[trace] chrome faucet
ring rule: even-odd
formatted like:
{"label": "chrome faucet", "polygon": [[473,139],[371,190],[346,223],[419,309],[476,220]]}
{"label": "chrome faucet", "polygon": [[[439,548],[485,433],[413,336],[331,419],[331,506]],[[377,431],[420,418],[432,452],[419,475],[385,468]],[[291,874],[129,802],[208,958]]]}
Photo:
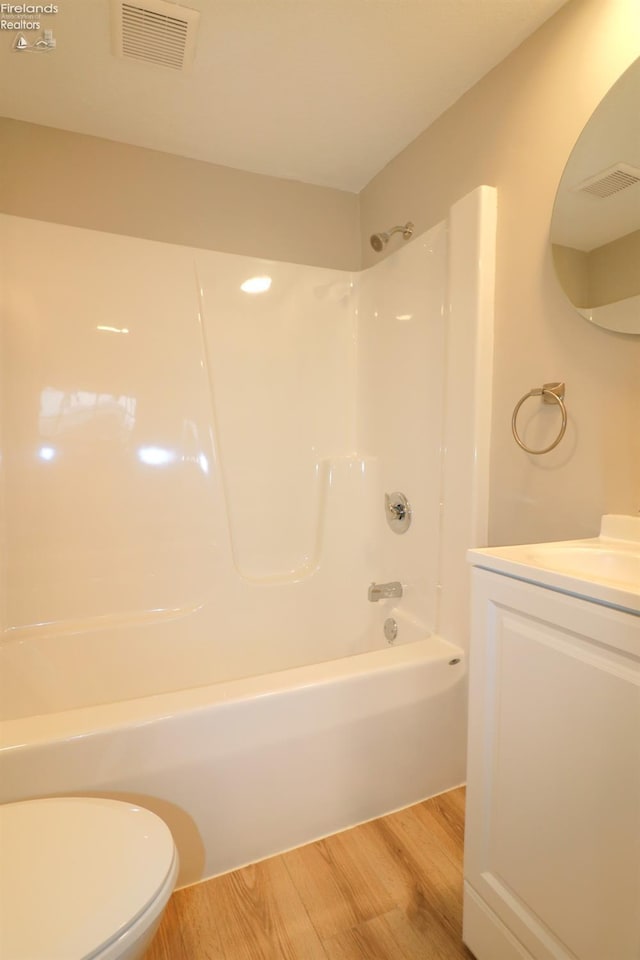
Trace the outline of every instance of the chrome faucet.
{"label": "chrome faucet", "polygon": [[372,602],[376,602],[381,599],[392,598],[398,598],[403,596],[403,591],[402,584],[397,581],[380,584],[371,583],[368,592],[368,599]]}

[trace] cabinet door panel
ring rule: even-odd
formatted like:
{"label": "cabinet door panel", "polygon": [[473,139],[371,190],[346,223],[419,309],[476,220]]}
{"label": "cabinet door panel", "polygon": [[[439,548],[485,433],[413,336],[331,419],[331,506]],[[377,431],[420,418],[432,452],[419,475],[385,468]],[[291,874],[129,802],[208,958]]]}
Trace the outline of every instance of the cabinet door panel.
{"label": "cabinet door panel", "polygon": [[536,958],[564,960],[638,960],[640,943],[638,912],[640,901],[640,665],[637,658],[614,650],[604,644],[613,613],[624,619],[628,615],[607,610],[599,621],[600,608],[589,603],[593,629],[586,635],[569,629],[571,603],[586,604],[565,596],[556,606],[553,593],[510,581],[518,589],[518,605],[483,591],[482,632],[474,634],[471,669],[470,758],[466,874],[471,885]]}

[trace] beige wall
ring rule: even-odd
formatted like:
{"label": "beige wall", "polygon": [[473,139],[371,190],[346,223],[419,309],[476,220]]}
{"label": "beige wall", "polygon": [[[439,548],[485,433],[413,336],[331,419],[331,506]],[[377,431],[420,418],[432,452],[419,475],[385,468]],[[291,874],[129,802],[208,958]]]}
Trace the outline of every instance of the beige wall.
{"label": "beige wall", "polygon": [[587,307],[589,303],[589,280],[588,261],[589,255],[586,251],[578,250],[564,245],[552,244],[553,263],[559,280],[568,297],[576,307]]}
{"label": "beige wall", "polygon": [[640,229],[588,252],[556,244],[552,245],[553,262],[561,285],[575,306],[585,308],[602,306],[640,295]]}
{"label": "beige wall", "polygon": [[0,212],[137,237],[299,263],[355,270],[359,267],[358,196],[347,192],[258,175],[107,140],[0,118]]}
{"label": "beige wall", "polygon": [[589,254],[589,292],[590,306],[598,306],[619,301],[640,294],[640,229],[632,233],[593,250]]}
{"label": "beige wall", "polygon": [[[365,264],[375,259],[367,240],[370,233],[411,218],[421,230],[445,216],[449,203],[482,182],[498,187],[496,326],[490,537],[493,544],[596,534],[601,512],[640,512],[640,338],[607,332],[588,323],[571,308],[555,278],[548,240],[549,225],[556,188],[573,145],[602,96],[639,54],[640,8],[636,0],[573,0],[471,90],[372,180],[361,195],[362,248]],[[546,456],[532,457],[519,450],[511,436],[510,419],[516,401],[531,388],[552,380],[565,380],[569,427],[560,447]],[[521,430],[532,444],[544,445],[559,424],[556,410],[530,399],[522,410]]]}

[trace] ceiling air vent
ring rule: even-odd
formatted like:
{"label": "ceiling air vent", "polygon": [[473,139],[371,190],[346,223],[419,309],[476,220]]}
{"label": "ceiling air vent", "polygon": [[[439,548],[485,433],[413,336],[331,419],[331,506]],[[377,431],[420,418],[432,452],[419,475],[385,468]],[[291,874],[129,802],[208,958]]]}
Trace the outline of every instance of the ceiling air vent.
{"label": "ceiling air vent", "polygon": [[600,198],[606,198],[640,182],[640,169],[625,163],[619,163],[598,174],[587,179],[576,186],[575,191],[584,192]]}
{"label": "ceiling air vent", "polygon": [[124,0],[112,0],[113,49],[116,56],[184,71],[190,66],[194,56],[196,31],[200,13],[166,0],[143,0],[139,2],[128,2]]}

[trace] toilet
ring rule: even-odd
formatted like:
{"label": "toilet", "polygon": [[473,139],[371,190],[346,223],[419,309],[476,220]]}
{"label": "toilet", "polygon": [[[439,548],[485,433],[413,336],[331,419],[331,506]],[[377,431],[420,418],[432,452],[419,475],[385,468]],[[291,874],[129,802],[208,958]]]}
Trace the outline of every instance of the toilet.
{"label": "toilet", "polygon": [[4,960],[140,960],[150,943],[175,884],[179,859],[169,828],[158,816],[134,804],[100,798],[64,798],[29,800],[0,806],[0,957]]}

